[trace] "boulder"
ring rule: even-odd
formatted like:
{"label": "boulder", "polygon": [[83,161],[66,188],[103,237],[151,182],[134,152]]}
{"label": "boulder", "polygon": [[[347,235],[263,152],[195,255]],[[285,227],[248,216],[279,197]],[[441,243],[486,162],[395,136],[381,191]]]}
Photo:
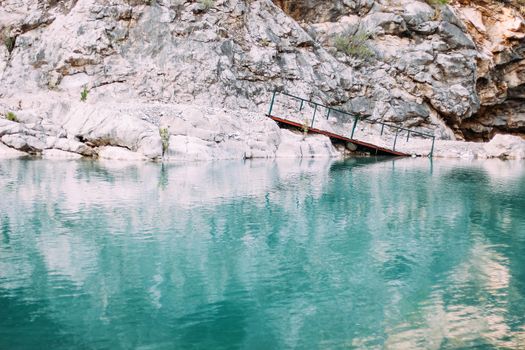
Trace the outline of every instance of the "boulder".
{"label": "boulder", "polygon": [[3,135],[8,135],[26,132],[26,128],[22,124],[5,119],[0,119],[0,137],[5,136]]}
{"label": "boulder", "polygon": [[153,124],[139,118],[134,115],[133,111],[128,110],[124,105],[107,104],[93,105],[77,103],[63,119],[61,125],[67,133],[69,137],[94,146],[103,146],[110,145],[114,146],[125,147],[134,152],[138,152],[148,158],[153,159],[160,157],[162,154],[162,145],[158,127]]}
{"label": "boulder", "polygon": [[42,152],[42,157],[46,159],[79,159],[82,157],[80,154],[72,152],[65,151],[57,149],[47,149]]}
{"label": "boulder", "polygon": [[448,22],[442,22],[439,27],[440,34],[448,45],[450,49],[459,49],[464,48],[471,49],[475,49],[475,45],[473,41],[459,28],[455,25]]}
{"label": "boulder", "polygon": [[19,151],[13,148],[9,147],[1,142],[0,143],[0,159],[13,158],[17,158],[28,155],[27,153]]}
{"label": "boulder", "polygon": [[484,145],[484,149],[489,157],[511,159],[525,159],[525,140],[519,136],[496,134],[490,142]]}
{"label": "boulder", "polygon": [[420,31],[421,26],[426,23],[432,20],[435,14],[435,10],[429,5],[423,2],[417,1],[411,1],[404,6],[404,12],[401,14],[404,20],[408,27],[413,30]]}
{"label": "boulder", "polygon": [[39,139],[33,136],[22,134],[9,134],[1,137],[0,140],[6,145],[21,151],[33,154],[39,153],[46,148],[46,144]]}
{"label": "boulder", "polygon": [[110,146],[106,146],[98,148],[98,155],[99,159],[112,160],[135,161],[142,161],[147,159],[143,154],[136,152],[130,150],[122,147]]}
{"label": "boulder", "polygon": [[407,27],[405,22],[403,18],[399,15],[393,13],[375,12],[366,17],[361,23],[360,31],[365,33],[380,34],[401,35],[407,31]]}
{"label": "boulder", "polygon": [[92,156],[94,153],[93,149],[85,144],[75,140],[65,138],[47,137],[46,144],[47,148],[52,148],[68,152],[71,152],[86,156]]}

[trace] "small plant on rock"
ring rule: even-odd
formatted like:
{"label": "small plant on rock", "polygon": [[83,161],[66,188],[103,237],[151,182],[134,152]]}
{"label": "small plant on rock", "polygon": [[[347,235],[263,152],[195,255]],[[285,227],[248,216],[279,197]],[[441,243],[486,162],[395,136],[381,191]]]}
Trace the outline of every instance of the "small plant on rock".
{"label": "small plant on rock", "polygon": [[343,34],[337,35],[334,39],[333,44],[337,51],[341,52],[349,56],[362,59],[372,58],[375,54],[373,50],[369,46],[367,42],[371,37],[371,33],[356,32],[358,33],[351,34],[347,32]]}
{"label": "small plant on rock", "polygon": [[88,96],[88,92],[89,92],[86,86],[84,86],[82,91],[81,92],[81,97],[80,101],[82,102],[86,102]]}
{"label": "small plant on rock", "polygon": [[442,17],[442,12],[441,7],[449,3],[449,0],[426,0],[427,3],[432,6],[435,10],[434,16],[432,18],[433,21],[440,21]]}
{"label": "small plant on rock", "polygon": [[8,50],[9,54],[11,54],[14,49],[16,44],[17,36],[12,34],[11,33],[11,27],[6,27],[1,31],[0,32],[0,39]]}
{"label": "small plant on rock", "polygon": [[305,118],[303,121],[302,127],[303,135],[303,140],[305,139],[309,131],[309,126],[310,122],[308,118]]}
{"label": "small plant on rock", "polygon": [[170,137],[168,128],[160,128],[159,130],[159,134],[161,138],[162,146],[162,154],[164,157],[164,154],[168,151],[169,145],[169,137]]}
{"label": "small plant on rock", "polygon": [[214,0],[199,0],[199,2],[205,11],[207,11],[211,9],[214,5]]}
{"label": "small plant on rock", "polygon": [[4,38],[4,44],[6,47],[9,53],[11,53],[14,49],[16,42],[16,37],[6,36]]}
{"label": "small plant on rock", "polygon": [[436,6],[445,5],[449,3],[449,0],[426,0],[427,3],[432,6]]}
{"label": "small plant on rock", "polygon": [[259,42],[261,46],[268,47],[270,45],[271,41],[269,40],[270,39],[264,38],[259,41]]}
{"label": "small plant on rock", "polygon": [[18,122],[18,120],[15,114],[16,113],[10,112],[9,111],[6,115],[6,119],[10,121],[17,122]]}

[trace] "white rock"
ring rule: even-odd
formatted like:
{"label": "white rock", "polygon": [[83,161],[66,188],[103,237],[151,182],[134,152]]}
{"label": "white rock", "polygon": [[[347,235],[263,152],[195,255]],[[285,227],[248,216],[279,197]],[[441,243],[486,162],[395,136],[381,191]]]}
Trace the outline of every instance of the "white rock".
{"label": "white rock", "polygon": [[21,124],[16,122],[10,121],[6,119],[0,119],[0,138],[4,135],[10,134],[14,134],[24,132],[25,127]]}
{"label": "white rock", "polygon": [[9,147],[4,144],[0,142],[0,159],[12,158],[16,158],[29,155],[27,153],[19,151],[13,148]]}
{"label": "white rock", "polygon": [[21,111],[15,112],[17,120],[21,123],[28,124],[38,124],[41,120],[42,118],[38,115],[38,111],[32,110],[25,110]]}
{"label": "white rock", "polygon": [[83,157],[80,154],[61,150],[57,149],[47,149],[42,152],[42,157],[46,159],[79,159]]}
{"label": "white rock", "polygon": [[25,152],[36,153],[40,152],[47,147],[41,140],[33,136],[22,134],[14,134],[10,135],[6,135],[2,136],[0,140],[6,145]]}
{"label": "white rock", "polygon": [[238,111],[230,111],[208,108],[198,108],[194,106],[182,105],[173,105],[160,119],[160,124],[168,129],[170,134],[169,149],[164,159],[169,161],[192,160],[231,159],[256,158],[269,158],[274,157],[277,146],[280,141],[280,130],[274,122],[269,119],[257,114]]}
{"label": "white rock", "polygon": [[120,147],[110,146],[105,146],[98,149],[98,156],[100,159],[113,160],[137,161],[148,160],[144,155],[137,152],[134,152],[128,149]]}
{"label": "white rock", "polygon": [[70,111],[67,115],[59,117],[57,121],[67,132],[69,137],[73,137],[78,138],[96,145],[107,145],[122,146],[128,148],[133,151],[141,153],[148,158],[153,159],[161,156],[162,152],[162,146],[158,128],[154,125],[137,117],[134,111],[125,105],[107,104],[100,104],[95,106],[80,102],[73,105]]}
{"label": "white rock", "polygon": [[488,143],[483,146],[488,156],[492,157],[514,159],[525,159],[525,140],[517,136],[510,135],[506,135],[498,134]]}
{"label": "white rock", "polygon": [[276,153],[276,157],[289,158],[317,158],[338,157],[340,154],[333,146],[329,138],[323,135],[315,134],[307,135],[304,139],[302,133],[294,132],[284,129],[281,136],[281,142]]}
{"label": "white rock", "polygon": [[460,12],[464,17],[467,20],[479,31],[483,33],[487,32],[486,31],[486,28],[483,22],[483,17],[481,13],[476,9],[472,7],[471,7],[460,8]]}
{"label": "white rock", "polygon": [[172,135],[169,140],[169,146],[167,154],[167,159],[171,161],[185,161],[206,160],[210,160],[214,159],[214,145],[207,141],[192,136]]}
{"label": "white rock", "polygon": [[85,144],[71,139],[51,137],[46,138],[46,146],[49,148],[53,148],[69,152],[72,152],[87,156],[93,155],[93,150]]}

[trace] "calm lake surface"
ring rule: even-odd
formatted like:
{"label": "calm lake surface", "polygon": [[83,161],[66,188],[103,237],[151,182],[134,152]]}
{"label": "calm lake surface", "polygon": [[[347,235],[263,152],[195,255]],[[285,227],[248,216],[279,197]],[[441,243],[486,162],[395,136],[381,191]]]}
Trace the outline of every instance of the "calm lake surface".
{"label": "calm lake surface", "polygon": [[175,165],[86,161],[0,160],[0,349],[454,349],[525,349],[525,162],[406,159],[362,159],[343,162],[299,160],[199,163]]}

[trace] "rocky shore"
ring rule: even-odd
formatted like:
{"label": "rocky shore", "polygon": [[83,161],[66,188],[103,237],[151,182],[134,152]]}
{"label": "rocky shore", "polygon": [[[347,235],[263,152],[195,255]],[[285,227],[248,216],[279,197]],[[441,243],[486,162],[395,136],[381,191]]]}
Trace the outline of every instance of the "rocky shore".
{"label": "rocky shore", "polygon": [[[78,102],[70,105],[63,104],[51,105],[48,112],[44,114],[26,110],[16,114],[17,122],[0,118],[0,156],[41,155],[47,158],[66,158],[93,157],[105,159],[178,161],[287,157],[333,157],[339,155],[328,138],[318,135],[304,138],[302,134],[280,129],[277,124],[264,116],[254,113],[229,111],[176,104],[94,104]],[[163,139],[161,130],[166,130],[168,135]]]}
{"label": "rocky shore", "polygon": [[[305,134],[298,130],[281,129],[275,122],[261,114],[206,108],[198,108],[192,105],[171,104],[109,103],[92,103],[77,102],[70,104],[49,104],[46,113],[29,109],[15,113],[16,122],[0,118],[0,158],[34,155],[46,158],[73,159],[84,157],[123,160],[184,161],[265,158],[319,158],[352,156],[356,154],[343,145],[333,145],[329,138],[323,135]],[[437,140],[434,149],[434,157],[457,158],[493,158],[518,159],[525,158],[525,140],[513,135],[497,135],[489,143]],[[430,140],[416,139],[407,142],[403,139],[397,143],[397,150],[419,156],[428,156],[431,144]],[[379,131],[360,129],[356,131],[360,138],[387,147],[392,143],[392,135],[377,137]],[[345,125],[335,121],[335,132],[344,129]]]}

